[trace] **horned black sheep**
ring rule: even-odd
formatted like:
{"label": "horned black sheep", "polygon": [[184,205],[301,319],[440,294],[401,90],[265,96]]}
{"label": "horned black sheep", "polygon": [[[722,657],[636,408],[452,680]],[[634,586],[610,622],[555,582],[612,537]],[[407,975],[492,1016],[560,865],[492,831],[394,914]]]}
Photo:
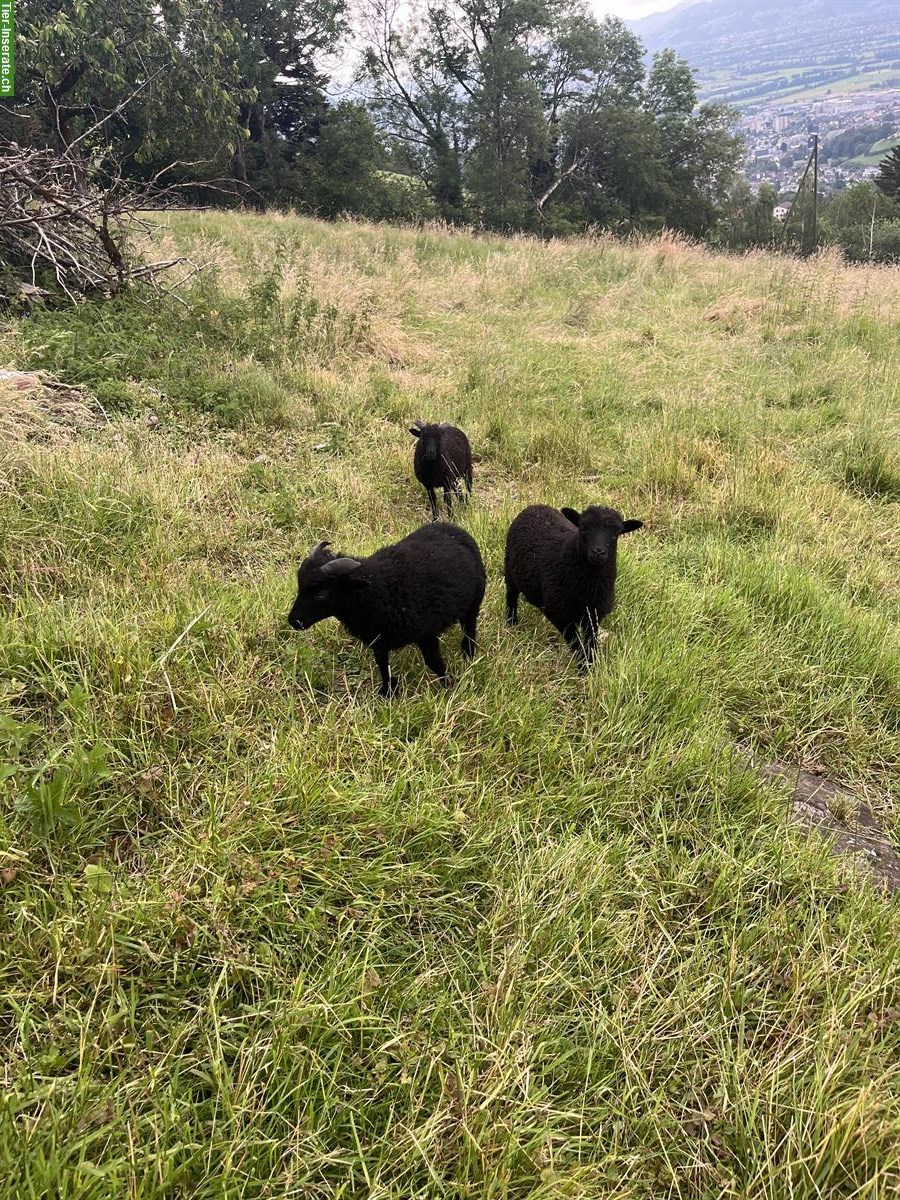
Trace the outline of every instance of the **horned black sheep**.
{"label": "horned black sheep", "polygon": [[643,527],[640,520],[624,520],[618,511],[606,507],[590,506],[580,513],[569,507],[558,509],[544,505],[526,507],[513,521],[507,533],[505,563],[507,624],[514,625],[518,622],[518,601],[520,593],[541,611],[562,634],[586,666],[592,659],[600,622],[613,609],[617,562],[617,541],[620,536]]}
{"label": "horned black sheep", "polygon": [[409,431],[417,440],[414,455],[414,470],[416,477],[426,490],[429,497],[433,520],[437,519],[436,489],[441,487],[448,514],[451,514],[452,496],[460,497],[460,481],[464,482],[467,490],[471,495],[473,479],[471,447],[466,434],[455,426],[444,423],[431,425],[417,420]]}
{"label": "horned black sheep", "polygon": [[381,674],[381,695],[390,695],[396,686],[389,667],[389,652],[407,645],[417,644],[426,664],[447,687],[453,683],[440,650],[439,636],[457,621],[463,628],[462,653],[470,659],[475,653],[477,621],[486,586],[485,568],[477,545],[470,535],[452,524],[424,525],[400,541],[362,559],[333,555],[327,542],[320,542],[303,562],[297,572],[297,595],[287,621],[296,630],[305,630],[327,617],[336,616],[350,633],[372,649]]}

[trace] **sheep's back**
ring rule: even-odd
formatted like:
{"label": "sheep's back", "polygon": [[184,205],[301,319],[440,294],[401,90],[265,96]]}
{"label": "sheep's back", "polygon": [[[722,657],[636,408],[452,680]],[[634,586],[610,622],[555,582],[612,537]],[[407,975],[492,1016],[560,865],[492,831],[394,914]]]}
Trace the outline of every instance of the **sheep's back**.
{"label": "sheep's back", "polygon": [[371,632],[380,634],[389,644],[400,646],[438,635],[468,615],[482,600],[486,585],[486,573],[477,544],[465,531],[449,525],[428,525],[395,544],[379,551],[362,563],[371,586],[358,592],[361,618],[369,624]]}
{"label": "sheep's back", "polygon": [[441,425],[441,456],[457,478],[463,476],[471,469],[472,463],[471,446],[465,433],[458,428],[451,425]]}
{"label": "sheep's back", "polygon": [[578,535],[576,529],[559,510],[547,505],[533,505],[522,511],[511,523],[507,536],[505,563],[505,572],[508,584],[522,592],[531,603],[542,606],[547,596],[557,591],[560,578],[564,578],[571,573],[571,561],[575,553],[574,544]]}

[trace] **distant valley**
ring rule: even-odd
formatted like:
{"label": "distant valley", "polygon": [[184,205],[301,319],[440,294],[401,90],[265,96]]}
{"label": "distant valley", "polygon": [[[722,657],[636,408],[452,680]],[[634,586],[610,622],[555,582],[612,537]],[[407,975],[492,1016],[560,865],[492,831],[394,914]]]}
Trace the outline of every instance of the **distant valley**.
{"label": "distant valley", "polygon": [[703,100],[730,102],[741,110],[748,144],[747,174],[758,181],[789,182],[800,160],[805,160],[811,133],[821,134],[823,186],[831,189],[872,174],[886,151],[900,139],[900,0],[816,0],[791,6],[769,0],[685,0],[674,8],[631,23],[650,51],[671,46],[696,69]]}

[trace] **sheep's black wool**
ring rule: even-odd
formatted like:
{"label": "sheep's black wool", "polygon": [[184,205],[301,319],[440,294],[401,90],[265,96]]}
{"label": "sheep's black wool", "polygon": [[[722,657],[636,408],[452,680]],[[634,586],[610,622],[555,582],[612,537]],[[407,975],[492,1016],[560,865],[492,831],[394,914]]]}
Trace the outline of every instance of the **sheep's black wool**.
{"label": "sheep's black wool", "polygon": [[471,495],[473,478],[471,448],[467,437],[463,431],[449,424],[427,424],[418,420],[408,431],[418,439],[414,454],[414,470],[416,477],[428,492],[433,520],[437,519],[436,489],[441,488],[449,516],[452,505],[452,495],[460,500],[460,483],[464,481],[467,491]]}
{"label": "sheep's black wool", "polygon": [[452,524],[425,525],[400,541],[362,559],[333,555],[327,542],[318,543],[297,572],[298,594],[287,620],[293,629],[302,630],[335,615],[349,632],[372,649],[381,674],[381,695],[388,696],[396,685],[389,668],[389,652],[407,645],[417,644],[427,665],[447,687],[452,681],[440,650],[439,636],[457,621],[463,628],[462,651],[469,659],[475,654],[477,621],[486,586],[486,573],[478,546],[469,534]]}
{"label": "sheep's black wool", "polygon": [[546,505],[535,505],[524,509],[513,521],[507,533],[505,563],[507,624],[517,624],[519,594],[541,610],[586,664],[591,663],[600,622],[613,609],[617,564],[617,541],[621,535],[643,527],[640,520],[624,520],[619,512],[611,508],[591,506],[580,513],[570,508],[557,509]]}

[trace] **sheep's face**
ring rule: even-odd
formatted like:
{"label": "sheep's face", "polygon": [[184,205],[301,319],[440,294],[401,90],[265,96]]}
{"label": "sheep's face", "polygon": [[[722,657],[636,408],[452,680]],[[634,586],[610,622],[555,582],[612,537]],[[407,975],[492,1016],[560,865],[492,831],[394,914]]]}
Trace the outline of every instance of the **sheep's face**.
{"label": "sheep's face", "polygon": [[438,459],[440,452],[440,437],[439,426],[434,424],[429,425],[418,421],[414,426],[410,428],[410,433],[415,437],[419,438],[422,447],[423,457],[426,462],[433,462]]}
{"label": "sheep's face", "polygon": [[563,515],[579,529],[579,550],[584,560],[592,567],[600,567],[614,559],[618,538],[625,534],[641,528],[643,523],[633,519],[625,520],[618,511],[610,508],[595,506],[590,506],[580,513],[570,508],[562,508]]}
{"label": "sheep's face", "polygon": [[326,550],[327,543],[320,543],[301,565],[297,573],[297,595],[288,617],[289,626],[298,631],[308,629],[320,621],[337,614],[341,597],[347,589],[363,583],[363,580],[353,578],[360,565],[358,560],[350,558],[336,558]]}

